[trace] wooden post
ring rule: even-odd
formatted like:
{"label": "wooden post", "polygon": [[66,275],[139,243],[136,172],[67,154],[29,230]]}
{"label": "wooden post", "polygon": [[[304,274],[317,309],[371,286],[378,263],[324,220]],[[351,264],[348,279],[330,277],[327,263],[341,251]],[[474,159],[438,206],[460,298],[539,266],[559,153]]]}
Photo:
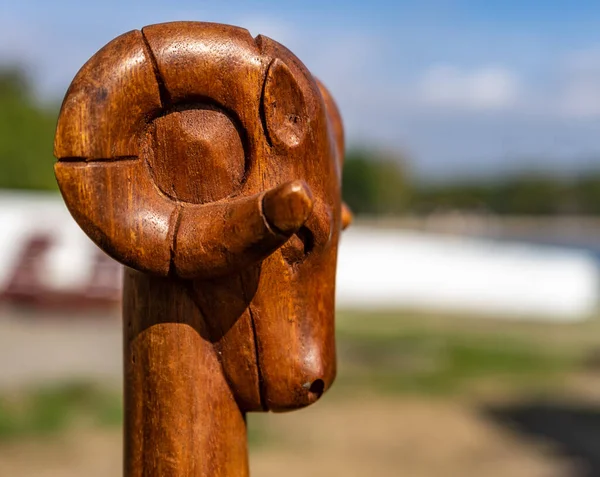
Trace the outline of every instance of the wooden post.
{"label": "wooden post", "polygon": [[63,102],[55,138],[56,176],[64,199],[75,220],[99,247],[126,266],[123,299],[125,404],[125,477],[248,476],[245,413],[253,411],[287,411],[316,402],[335,377],[334,286],[339,233],[352,217],[340,202],[340,172],[344,147],[341,120],[332,97],[292,53],[267,37],[252,38],[245,29],[209,23],[180,22],[151,26],[122,35],[106,45],[85,64],[74,79]]}

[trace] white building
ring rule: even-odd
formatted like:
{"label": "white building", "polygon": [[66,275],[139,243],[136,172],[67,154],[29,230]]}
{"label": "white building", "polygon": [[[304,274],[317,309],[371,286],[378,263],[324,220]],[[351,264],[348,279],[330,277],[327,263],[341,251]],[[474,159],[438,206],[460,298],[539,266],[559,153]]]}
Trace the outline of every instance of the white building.
{"label": "white building", "polygon": [[[599,305],[600,275],[598,265],[591,255],[581,251],[395,229],[368,228],[355,225],[343,234],[340,250],[337,285],[338,307],[372,309],[417,309],[519,318],[533,318],[568,321],[584,319],[595,314]],[[114,304],[119,298],[120,276],[119,267],[96,248],[73,221],[59,195],[43,193],[0,192],[0,300],[33,304],[40,306],[93,306]]]}

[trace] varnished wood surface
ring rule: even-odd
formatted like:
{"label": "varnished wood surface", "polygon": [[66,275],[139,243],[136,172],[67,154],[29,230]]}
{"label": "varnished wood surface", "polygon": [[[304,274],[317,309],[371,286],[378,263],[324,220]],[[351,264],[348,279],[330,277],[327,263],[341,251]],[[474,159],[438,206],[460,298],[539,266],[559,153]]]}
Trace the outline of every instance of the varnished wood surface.
{"label": "varnished wood surface", "polygon": [[125,451],[124,475],[132,477],[155,476],[222,476],[247,475],[246,432],[244,417],[225,378],[206,322],[183,285],[176,280],[159,278],[126,269],[124,284],[124,361],[125,383]]}
{"label": "varnished wood surface", "polygon": [[141,31],[133,31],[118,37],[105,46],[89,60],[79,72],[69,88],[63,102],[57,128],[54,150],[55,156],[60,159],[70,158],[87,160],[123,158],[137,156],[139,151],[139,138],[147,126],[148,117],[157,114],[161,107],[159,87],[152,65],[152,61]]}
{"label": "varnished wood surface", "polygon": [[107,253],[126,266],[124,300],[126,425],[125,430],[125,476],[247,476],[244,413],[252,411],[288,411],[314,403],[329,387],[335,376],[334,299],[337,250],[340,230],[351,222],[351,212],[340,203],[344,139],[340,114],[331,95],[289,50],[267,37],[252,38],[246,30],[218,24],[180,22],[150,26],[118,37],[97,53],[78,73],[66,95],[58,122],[55,145],[57,181],[70,211],[84,231]]}

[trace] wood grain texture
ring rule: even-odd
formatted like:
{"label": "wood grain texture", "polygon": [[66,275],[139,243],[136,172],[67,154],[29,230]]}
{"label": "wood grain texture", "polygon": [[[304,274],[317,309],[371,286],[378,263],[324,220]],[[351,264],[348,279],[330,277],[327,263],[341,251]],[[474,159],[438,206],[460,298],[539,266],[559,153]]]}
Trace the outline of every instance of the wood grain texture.
{"label": "wood grain texture", "polygon": [[244,417],[222,372],[221,365],[204,319],[183,286],[174,280],[157,278],[128,269],[125,274],[124,293],[125,436],[125,452],[124,475],[133,477],[154,476],[222,476],[247,475],[246,432]]}
{"label": "wood grain texture", "polygon": [[146,165],[138,159],[130,159],[110,162],[59,162],[55,164],[55,174],[66,204],[74,218],[97,245],[118,261],[139,270],[165,276],[169,273],[171,258],[171,244],[178,204],[157,193]]}
{"label": "wood grain texture", "polygon": [[146,145],[146,157],[156,184],[163,193],[173,199],[179,201],[199,204],[215,201],[229,196],[238,191],[245,177],[245,154],[241,138],[236,127],[230,118],[219,109],[203,108],[175,110],[153,121],[148,137],[153,143]]}
{"label": "wood grain texture", "polygon": [[[293,74],[283,61],[275,59],[271,64],[267,73],[263,96],[263,107],[268,138],[272,144],[281,149],[293,148],[301,145],[307,133],[309,117],[302,89],[298,84]],[[286,91],[285,97],[281,95],[281,91]]]}
{"label": "wood grain texture", "polygon": [[336,371],[334,324],[335,271],[340,230],[351,222],[351,212],[341,204],[340,189],[344,144],[341,116],[330,93],[287,48],[264,36],[253,39],[245,29],[209,23],[178,22],[151,26],[121,36],[99,51],[79,72],[64,98],[55,143],[57,180],[71,214],[87,234],[112,257],[126,265],[124,294],[125,412],[125,476],[247,476],[244,414],[253,411],[289,411],[315,402],[332,384]]}
{"label": "wood grain texture", "polygon": [[57,127],[54,153],[57,158],[84,158],[88,160],[138,156],[140,134],[146,127],[148,119],[160,109],[161,105],[159,87],[152,63],[141,32],[132,31],[117,38],[103,48],[87,62],[77,74],[68,90],[62,106]]}

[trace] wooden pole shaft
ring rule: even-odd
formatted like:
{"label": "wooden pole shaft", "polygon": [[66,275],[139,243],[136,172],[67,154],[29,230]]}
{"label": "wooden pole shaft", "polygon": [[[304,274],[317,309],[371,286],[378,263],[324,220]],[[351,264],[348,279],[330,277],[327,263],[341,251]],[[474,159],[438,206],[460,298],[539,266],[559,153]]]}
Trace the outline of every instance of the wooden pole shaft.
{"label": "wooden pole shaft", "polygon": [[245,420],[224,377],[204,319],[188,294],[185,283],[173,279],[157,278],[126,268],[124,284],[123,323],[124,336],[125,444],[124,477],[157,477],[248,476]]}

